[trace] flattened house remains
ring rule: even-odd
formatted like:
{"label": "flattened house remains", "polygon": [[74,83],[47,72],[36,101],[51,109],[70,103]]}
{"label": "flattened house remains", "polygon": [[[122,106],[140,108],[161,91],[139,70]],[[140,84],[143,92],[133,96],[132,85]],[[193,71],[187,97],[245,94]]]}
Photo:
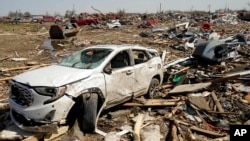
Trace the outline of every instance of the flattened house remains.
{"label": "flattened house remains", "polygon": [[[225,140],[229,140],[229,135],[230,125],[250,125],[250,110],[249,65],[249,23],[245,21],[239,21],[237,25],[226,23],[222,20],[217,19],[216,23],[209,23],[212,27],[203,32],[200,29],[202,22],[186,19],[174,19],[168,15],[160,15],[160,20],[158,20],[157,15],[152,15],[153,19],[159,22],[155,25],[151,25],[143,28],[137,26],[144,22],[139,17],[139,15],[131,16],[124,15],[119,21],[129,21],[130,24],[110,29],[107,26],[108,20],[103,20],[100,24],[80,27],[81,31],[75,37],[65,40],[66,44],[61,44],[58,46],[65,46],[64,50],[58,50],[56,54],[50,54],[41,46],[37,48],[36,55],[53,60],[49,64],[39,63],[13,68],[1,68],[0,86],[1,90],[0,113],[1,111],[1,126],[0,139],[13,139],[27,140],[42,139],[53,140],[66,136],[73,136],[69,132],[67,127],[58,128],[58,134],[47,135],[35,133],[25,133],[19,130],[14,132],[8,113],[7,85],[13,74],[22,72],[28,69],[32,69],[47,65],[56,62],[65,55],[72,52],[72,45],[79,48],[95,44],[122,44],[126,43],[143,44],[152,46],[160,52],[163,57],[165,72],[165,79],[164,84],[159,88],[159,99],[148,99],[144,97],[135,98],[113,109],[104,112],[98,121],[98,128],[95,134],[87,134],[77,138],[89,140],[94,137],[98,140],[127,140],[144,141],[155,140],[159,141],[168,140],[210,140],[214,141]],[[215,39],[223,40],[222,44],[232,48],[224,48],[218,47],[216,56],[205,51],[205,40],[207,44],[215,41],[210,38],[211,33],[221,31],[222,29],[226,32]],[[1,61],[19,61],[21,57],[16,56],[12,57],[0,58]],[[198,55],[193,55],[198,43],[204,45]],[[244,43],[233,37],[238,34],[244,35]],[[177,27],[176,25],[180,24],[189,22],[189,27]],[[45,33],[44,40],[49,36]],[[176,23],[169,23],[172,19]],[[218,44],[212,44],[212,48]],[[187,48],[184,46],[188,42]],[[117,38],[111,38],[112,35]]]}

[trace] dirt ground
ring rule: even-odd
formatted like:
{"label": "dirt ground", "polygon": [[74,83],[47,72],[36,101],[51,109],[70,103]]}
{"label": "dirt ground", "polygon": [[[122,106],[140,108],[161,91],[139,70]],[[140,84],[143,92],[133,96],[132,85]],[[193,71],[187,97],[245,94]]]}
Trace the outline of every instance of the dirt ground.
{"label": "dirt ground", "polygon": [[[30,65],[47,65],[58,62],[62,57],[73,52],[88,46],[102,44],[140,44],[148,47],[150,46],[160,51],[165,50],[169,51],[174,57],[183,57],[185,54],[181,51],[169,47],[169,44],[164,43],[164,44],[154,42],[157,36],[146,38],[144,38],[139,35],[142,32],[151,32],[150,28],[137,28],[138,24],[122,26],[121,28],[111,29],[104,28],[98,29],[94,29],[88,26],[81,27],[80,32],[76,36],[68,38],[64,40],[57,40],[51,41],[49,38],[49,29],[51,24],[37,24],[23,23],[18,25],[6,24],[0,24],[0,72],[0,82],[0,99],[6,99],[8,96],[7,92],[8,88],[8,80],[15,75],[28,70]],[[129,123],[128,118],[123,117],[113,120],[108,120],[104,117],[99,120],[99,128],[107,132],[116,131],[124,124]],[[248,26],[242,25],[219,25],[215,28],[218,30],[224,29],[229,34],[238,32],[247,29]],[[98,141],[103,140],[103,136],[96,134],[88,134],[84,136],[84,140],[89,141]],[[166,125],[161,125],[161,132],[167,131]],[[46,47],[45,43],[51,43],[54,48]],[[126,135],[123,140],[128,140],[132,135]],[[163,122],[160,119],[155,121],[161,123]]]}
{"label": "dirt ground", "polygon": [[[106,44],[138,44],[143,45],[148,47],[150,46],[157,49],[161,50],[164,45],[153,44],[153,38],[143,38],[139,36],[139,32],[150,32],[150,28],[137,28],[137,25],[122,26],[122,28],[112,29],[100,28],[102,29],[94,29],[88,26],[82,26],[77,36],[71,37],[64,40],[55,40],[51,41],[49,35],[49,29],[51,24],[38,24],[22,23],[17,25],[7,24],[1,24],[0,35],[0,70],[2,70],[0,76],[0,80],[5,80],[0,82],[0,99],[8,99],[8,92],[7,94],[8,87],[8,83],[9,79],[17,74],[30,70],[25,67],[32,65],[36,65],[49,64],[55,63],[60,60],[63,56],[91,45]],[[122,117],[114,120],[108,120],[105,118],[100,118],[99,125],[100,129],[106,132],[109,132],[119,130],[117,127],[121,127],[122,124],[129,122],[126,117]],[[96,134],[87,134],[84,136],[84,140],[89,141],[98,141],[103,140],[103,136]],[[127,141],[132,135],[128,135],[124,137]],[[52,44],[53,48],[49,47],[48,48],[48,44]],[[60,137],[55,139],[56,140],[60,140]]]}

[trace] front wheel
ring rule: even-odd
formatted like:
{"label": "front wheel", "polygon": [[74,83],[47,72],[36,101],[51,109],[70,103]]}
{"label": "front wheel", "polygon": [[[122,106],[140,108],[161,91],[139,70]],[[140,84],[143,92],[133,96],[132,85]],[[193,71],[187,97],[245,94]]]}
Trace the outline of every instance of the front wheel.
{"label": "front wheel", "polygon": [[83,98],[83,108],[82,106],[83,111],[82,116],[82,122],[81,120],[82,125],[81,125],[83,132],[93,132],[95,129],[95,124],[97,113],[98,99],[98,95],[94,93],[89,93],[91,94],[84,94],[82,98]]}
{"label": "front wheel", "polygon": [[149,98],[153,98],[151,99],[155,98],[158,98],[159,96],[159,91],[160,83],[158,79],[157,78],[153,78],[151,81],[148,91]]}

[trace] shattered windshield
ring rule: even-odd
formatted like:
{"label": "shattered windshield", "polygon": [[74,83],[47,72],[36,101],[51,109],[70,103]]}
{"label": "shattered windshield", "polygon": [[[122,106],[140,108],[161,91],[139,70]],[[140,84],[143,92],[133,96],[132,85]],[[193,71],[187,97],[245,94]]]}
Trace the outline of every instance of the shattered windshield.
{"label": "shattered windshield", "polygon": [[112,51],[111,49],[88,49],[86,50],[80,51],[73,54],[72,55],[65,58],[59,63],[59,65],[76,68],[85,69],[93,69],[99,66]]}

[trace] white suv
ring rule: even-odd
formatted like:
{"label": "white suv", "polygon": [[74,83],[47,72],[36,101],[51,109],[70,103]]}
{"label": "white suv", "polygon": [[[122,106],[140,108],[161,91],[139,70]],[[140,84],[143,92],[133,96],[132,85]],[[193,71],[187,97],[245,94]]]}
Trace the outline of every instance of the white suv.
{"label": "white suv", "polygon": [[65,58],[58,64],[45,67],[25,72],[14,77],[10,84],[9,99],[11,119],[16,125],[25,130],[39,132],[56,132],[59,125],[70,124],[71,119],[76,118],[80,120],[80,127],[83,132],[92,132],[96,129],[97,119],[100,113],[104,110],[132,99],[132,98],[147,94],[149,98],[153,98],[157,96],[159,88],[163,79],[163,66],[161,58],[155,50],[146,48],[138,45],[100,45],[98,46],[88,47]]}

